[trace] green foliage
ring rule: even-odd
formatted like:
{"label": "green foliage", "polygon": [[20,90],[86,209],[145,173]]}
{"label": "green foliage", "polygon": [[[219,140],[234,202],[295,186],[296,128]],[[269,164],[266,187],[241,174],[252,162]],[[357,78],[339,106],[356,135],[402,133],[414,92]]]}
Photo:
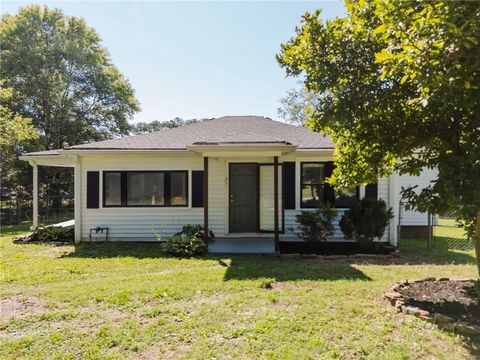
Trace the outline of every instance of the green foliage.
{"label": "green foliage", "polygon": [[144,122],[140,122],[133,125],[131,132],[135,135],[148,133],[170,129],[179,127],[198,123],[203,120],[193,119],[185,120],[177,117],[173,119],[168,121],[160,121],[156,120],[148,123]]}
{"label": "green foliage", "polygon": [[281,99],[280,100],[281,106],[277,110],[279,116],[289,123],[299,126],[305,126],[309,118],[310,113],[315,106],[317,101],[317,94],[309,91],[302,86],[298,89],[292,89],[287,92],[287,96]]}
{"label": "green foliage", "polygon": [[203,226],[198,224],[194,225],[185,225],[183,226],[181,231],[176,233],[175,236],[184,236],[192,238],[199,239],[206,241],[207,243],[213,241],[215,237],[213,231],[209,230],[207,239],[206,237],[205,239],[205,230]]}
{"label": "green foliage", "polygon": [[172,256],[179,257],[190,257],[203,254],[207,251],[208,247],[204,241],[197,237],[175,235],[163,243],[162,244],[162,251],[167,254]]}
{"label": "green foliage", "polygon": [[49,227],[42,228],[34,231],[31,236],[31,242],[61,242],[74,243],[74,228],[66,228],[51,226]]}
{"label": "green foliage", "polygon": [[[16,15],[5,14],[1,17],[0,30],[0,51],[2,55],[0,70],[0,78],[4,87],[12,90],[12,96],[2,106],[2,112],[7,111],[22,118],[29,118],[40,136],[37,140],[28,142],[16,148],[10,157],[15,158],[20,152],[56,149],[71,145],[100,140],[128,134],[130,129],[128,120],[140,108],[131,85],[113,64],[107,50],[102,44],[101,37],[80,18],[66,16],[61,10],[35,5],[21,7]],[[30,186],[31,180],[28,164],[20,164],[13,160],[8,172],[2,172],[2,182],[4,186],[17,185]],[[71,190],[73,186],[71,176],[66,176],[65,170],[48,170],[47,178],[49,178],[50,194],[58,195],[61,187]],[[5,184],[5,180],[18,168],[19,174]]]}
{"label": "green foliage", "polygon": [[3,152],[8,148],[30,139],[34,139],[38,138],[38,134],[32,126],[31,119],[24,117],[8,108],[8,103],[12,101],[13,95],[13,88],[4,88],[2,79],[0,81],[0,145],[2,149],[2,154],[6,154]]}
{"label": "green foliage", "polygon": [[308,242],[314,243],[328,240],[326,239],[334,234],[334,226],[333,222],[337,215],[337,211],[328,205],[326,205],[313,211],[303,211],[299,214],[296,215],[296,221],[299,225],[298,228],[300,232],[298,236]]}
{"label": "green foliage", "polygon": [[[336,146],[336,168],[330,181],[337,186],[351,186],[374,182],[381,176],[388,176],[394,171],[418,176],[424,168],[438,168],[438,179],[423,190],[404,189],[403,198],[420,211],[453,212],[471,238],[475,231],[475,219],[480,222],[480,71],[480,1],[412,1],[374,0],[370,1],[346,1],[346,17],[323,22],[317,12],[305,14],[294,38],[282,45],[278,59],[289,75],[305,77],[304,85],[308,91],[318,93],[319,101],[309,113],[308,125],[313,130],[330,134]],[[476,235],[480,274],[480,229]]]}
{"label": "green foliage", "polygon": [[364,198],[354,204],[351,208],[346,211],[340,220],[339,224],[342,231],[346,237],[356,240],[362,248],[368,248],[372,243],[375,238],[379,239],[383,236],[390,219],[394,216],[391,208],[387,208],[386,204],[383,200],[379,200],[370,198]]}

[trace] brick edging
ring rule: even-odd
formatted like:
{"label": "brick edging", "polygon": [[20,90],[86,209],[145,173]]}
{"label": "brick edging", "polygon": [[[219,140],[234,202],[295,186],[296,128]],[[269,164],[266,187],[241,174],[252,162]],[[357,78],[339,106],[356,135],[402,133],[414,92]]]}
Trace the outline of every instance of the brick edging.
{"label": "brick edging", "polygon": [[398,311],[406,314],[413,315],[436,324],[441,327],[463,335],[470,336],[480,337],[480,325],[471,324],[466,322],[460,322],[449,316],[439,313],[432,313],[419,307],[409,306],[405,305],[405,298],[398,290],[412,283],[419,283],[427,281],[446,281],[469,282],[473,279],[457,279],[441,278],[437,279],[433,278],[424,278],[426,279],[412,281],[404,280],[393,285],[386,290],[383,297],[389,301],[391,305],[396,307]]}

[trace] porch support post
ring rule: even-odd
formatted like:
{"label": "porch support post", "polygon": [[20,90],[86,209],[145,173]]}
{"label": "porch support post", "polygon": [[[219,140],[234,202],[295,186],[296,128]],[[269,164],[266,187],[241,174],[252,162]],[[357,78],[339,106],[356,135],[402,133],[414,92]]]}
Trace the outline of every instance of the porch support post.
{"label": "porch support post", "polygon": [[279,245],[279,204],[278,197],[279,193],[278,184],[278,156],[275,156],[274,159],[274,231],[275,253],[279,253],[280,250]]}
{"label": "porch support post", "polygon": [[79,243],[81,240],[81,232],[82,226],[81,228],[82,223],[81,214],[82,204],[81,200],[82,198],[82,194],[81,189],[82,191],[81,181],[82,175],[80,158],[77,156],[75,160],[74,173],[74,214],[75,224],[74,229],[75,243]]}
{"label": "porch support post", "polygon": [[204,157],[204,162],[203,183],[203,195],[204,217],[204,226],[205,242],[208,242],[209,225],[208,222],[208,203],[209,199],[208,192],[208,177],[209,163],[209,159],[208,157]]}
{"label": "porch support post", "polygon": [[38,167],[36,163],[32,161],[30,161],[30,165],[32,166],[33,174],[33,206],[32,223],[31,230],[38,228],[39,224],[39,190],[38,171]]}

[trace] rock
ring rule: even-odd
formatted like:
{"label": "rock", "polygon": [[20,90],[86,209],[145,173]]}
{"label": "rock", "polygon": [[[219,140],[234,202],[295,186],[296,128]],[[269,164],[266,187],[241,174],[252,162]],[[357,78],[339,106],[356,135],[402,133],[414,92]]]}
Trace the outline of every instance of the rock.
{"label": "rock", "polygon": [[16,244],[21,243],[25,243],[29,242],[31,238],[31,234],[27,234],[29,235],[23,235],[12,238],[12,242]]}
{"label": "rock", "polygon": [[384,297],[388,298],[389,299],[398,299],[402,297],[402,295],[401,294],[397,292],[391,291],[392,292],[388,292],[384,293]]}
{"label": "rock", "polygon": [[434,277],[429,277],[419,280],[415,281],[415,283],[424,282],[432,281],[436,281],[436,278]]}
{"label": "rock", "polygon": [[460,333],[465,335],[476,336],[480,336],[480,326],[466,323],[458,323],[456,326],[456,330]]}
{"label": "rock", "polygon": [[435,313],[434,315],[434,319],[438,324],[442,324],[454,323],[455,321],[454,319],[446,315],[441,314],[439,313]]}

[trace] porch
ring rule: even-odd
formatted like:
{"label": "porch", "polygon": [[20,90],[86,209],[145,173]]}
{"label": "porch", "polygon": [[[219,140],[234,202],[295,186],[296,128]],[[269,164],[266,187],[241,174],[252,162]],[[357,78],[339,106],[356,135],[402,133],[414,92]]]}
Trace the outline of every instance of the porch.
{"label": "porch", "polygon": [[215,241],[208,245],[208,249],[209,253],[242,254],[275,254],[275,240],[271,237],[226,237],[216,238]]}

